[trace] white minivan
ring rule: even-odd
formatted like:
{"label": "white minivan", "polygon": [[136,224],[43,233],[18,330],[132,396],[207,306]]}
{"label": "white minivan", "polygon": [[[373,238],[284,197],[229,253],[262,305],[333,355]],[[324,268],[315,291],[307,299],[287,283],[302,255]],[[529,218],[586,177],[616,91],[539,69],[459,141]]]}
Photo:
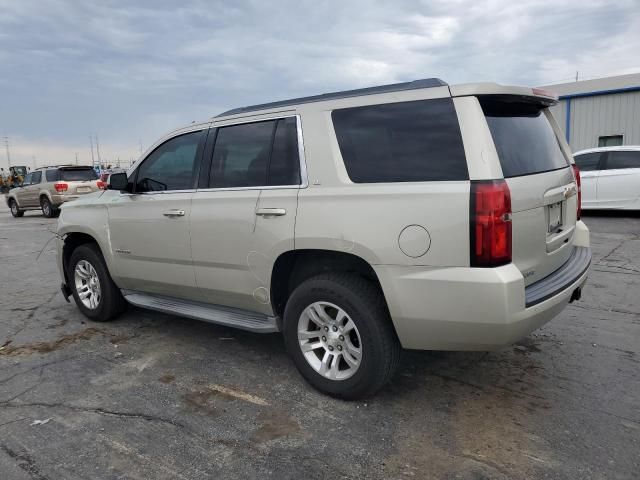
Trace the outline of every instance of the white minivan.
{"label": "white minivan", "polygon": [[574,159],[580,170],[582,182],[582,209],[611,209],[640,210],[640,146],[616,146],[596,148],[579,151],[574,154]]}

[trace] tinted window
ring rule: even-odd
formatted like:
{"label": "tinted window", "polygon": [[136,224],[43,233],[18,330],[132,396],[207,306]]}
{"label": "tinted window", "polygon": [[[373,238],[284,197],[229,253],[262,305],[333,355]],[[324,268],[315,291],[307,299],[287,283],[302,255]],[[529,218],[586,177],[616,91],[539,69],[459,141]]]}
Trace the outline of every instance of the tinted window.
{"label": "tinted window", "polygon": [[45,177],[46,175],[46,181],[50,182],[57,181],[59,178],[58,174],[58,170],[54,169],[48,169],[50,170],[46,170]]}
{"label": "tinted window", "polygon": [[462,180],[468,178],[467,166],[458,123],[452,100],[447,98],[422,101],[407,102],[334,110],[332,116],[338,142],[348,175],[354,183]]}
{"label": "tinted window", "polygon": [[32,173],[30,173],[26,175],[23,180],[23,185],[26,185],[24,186],[31,184],[32,180]]}
{"label": "tinted window", "polygon": [[540,106],[533,104],[510,102],[506,100],[496,100],[486,96],[480,100],[487,122],[493,138],[505,178],[545,172],[567,167],[568,163],[561,149],[557,138],[546,116]]}
{"label": "tinted window", "polygon": [[94,169],[90,168],[83,169],[60,169],[60,179],[67,181],[79,181],[94,180],[98,178],[98,176]]}
{"label": "tinted window", "polygon": [[38,172],[33,172],[32,175],[31,183],[34,184],[38,184],[41,182],[42,172],[43,171],[36,171]]}
{"label": "tinted window", "polygon": [[175,190],[193,189],[194,187],[197,166],[196,157],[198,147],[202,134],[202,130],[173,138],[156,149],[146,158],[138,169],[137,174],[135,192],[141,192]]}
{"label": "tinted window", "polygon": [[606,164],[606,169],[615,169],[636,168],[640,168],[640,151],[613,151],[608,153]]}
{"label": "tinted window", "polygon": [[293,116],[289,118],[278,120],[274,140],[269,167],[268,185],[274,186],[283,185],[300,185],[300,179],[297,135],[296,120]]}
{"label": "tinted window", "polygon": [[277,121],[265,121],[267,122],[250,123],[218,128],[214,149],[210,181],[210,187],[221,188],[257,186],[267,186],[267,173],[274,130]]}
{"label": "tinted window", "polygon": [[590,153],[579,155],[574,157],[575,162],[578,166],[581,171],[588,171],[597,170],[599,166],[599,162],[601,155],[600,151],[594,153]]}

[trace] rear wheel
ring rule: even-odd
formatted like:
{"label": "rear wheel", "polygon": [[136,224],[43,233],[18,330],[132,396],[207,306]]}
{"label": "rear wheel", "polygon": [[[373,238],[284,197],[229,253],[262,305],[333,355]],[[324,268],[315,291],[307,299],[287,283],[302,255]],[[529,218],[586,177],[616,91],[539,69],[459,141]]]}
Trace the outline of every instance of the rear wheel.
{"label": "rear wheel", "polygon": [[22,217],[24,215],[24,211],[19,209],[17,203],[14,199],[12,199],[8,202],[10,203],[10,208],[12,216],[18,218],[18,217]]}
{"label": "rear wheel", "polygon": [[359,276],[345,273],[335,273],[316,276],[304,282],[293,292],[286,305],[283,329],[287,348],[297,368],[308,382],[317,389],[330,395],[346,399],[357,399],[372,395],[390,380],[397,366],[400,350],[400,346],[392,326],[382,294],[374,284]]}
{"label": "rear wheel", "polygon": [[43,214],[46,218],[51,218],[55,216],[55,210],[52,205],[48,198],[44,195],[41,199],[40,203]]}
{"label": "rear wheel", "polygon": [[111,278],[103,258],[97,246],[92,244],[83,244],[76,248],[71,255],[67,268],[67,276],[75,302],[84,315],[95,321],[108,321],[116,317],[126,309],[126,302],[120,291]]}

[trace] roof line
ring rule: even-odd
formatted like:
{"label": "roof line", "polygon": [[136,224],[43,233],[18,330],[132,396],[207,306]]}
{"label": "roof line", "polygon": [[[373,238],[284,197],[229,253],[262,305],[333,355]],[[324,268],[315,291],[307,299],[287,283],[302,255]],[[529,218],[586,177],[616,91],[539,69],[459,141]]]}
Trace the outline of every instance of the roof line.
{"label": "roof line", "polygon": [[[559,100],[574,98],[586,97],[604,95],[608,94],[623,93],[629,92],[640,91],[640,85],[637,86],[623,87],[622,88],[610,89],[579,93],[562,95],[559,95]],[[552,88],[549,89],[552,90]]]}
{"label": "roof line", "polygon": [[358,96],[402,91],[443,86],[449,85],[438,78],[428,78],[407,82],[364,88],[328,93],[273,102],[242,107],[229,110],[217,115],[214,118],[233,115],[272,108],[317,102],[328,100],[347,98]]}

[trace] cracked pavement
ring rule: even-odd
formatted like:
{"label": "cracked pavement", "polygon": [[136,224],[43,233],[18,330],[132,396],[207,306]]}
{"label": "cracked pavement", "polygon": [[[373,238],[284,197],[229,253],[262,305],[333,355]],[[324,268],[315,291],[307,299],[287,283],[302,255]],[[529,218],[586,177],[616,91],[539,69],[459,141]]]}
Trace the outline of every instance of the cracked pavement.
{"label": "cracked pavement", "polygon": [[365,402],[342,402],[323,396],[307,386],[288,359],[280,335],[259,335],[133,308],[117,321],[105,324],[91,323],[61,297],[52,242],[46,246],[56,222],[29,211],[22,219],[13,219],[2,202],[0,218],[0,479],[102,479],[299,478],[576,479],[636,479],[640,466],[640,215],[592,213],[584,218],[590,228],[594,260],[582,300],[569,306],[559,317],[514,346],[492,353],[404,352],[399,371],[387,389]]}

